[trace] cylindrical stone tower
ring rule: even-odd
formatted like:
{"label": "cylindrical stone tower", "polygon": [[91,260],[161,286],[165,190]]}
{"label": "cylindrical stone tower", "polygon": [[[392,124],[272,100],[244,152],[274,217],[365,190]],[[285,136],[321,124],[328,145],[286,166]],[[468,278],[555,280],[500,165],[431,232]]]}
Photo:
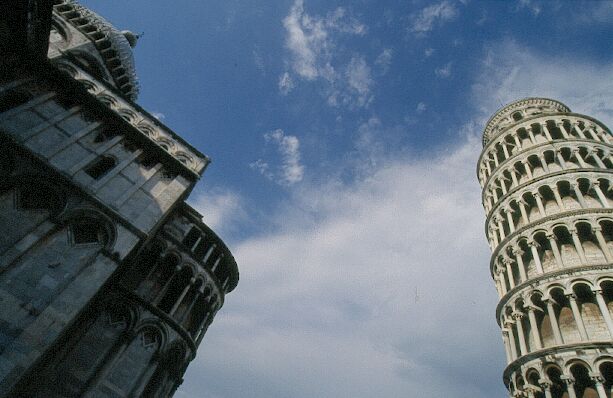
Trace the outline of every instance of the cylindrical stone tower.
{"label": "cylindrical stone tower", "polygon": [[548,398],[611,398],[613,381],[613,236],[613,139],[608,128],[600,122],[588,116],[572,113],[568,107],[558,101],[542,98],[528,98],[509,104],[494,114],[485,127],[483,139],[483,151],[478,162],[477,173],[483,191],[482,202],[486,212],[485,232],[492,251],[490,270],[500,297],[495,315],[502,331],[507,360],[503,378],[511,397]]}

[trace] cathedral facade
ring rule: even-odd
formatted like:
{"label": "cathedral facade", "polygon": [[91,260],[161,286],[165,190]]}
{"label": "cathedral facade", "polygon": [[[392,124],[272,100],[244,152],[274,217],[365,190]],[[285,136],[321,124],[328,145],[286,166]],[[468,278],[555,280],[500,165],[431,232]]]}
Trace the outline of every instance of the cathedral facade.
{"label": "cathedral facade", "polygon": [[128,31],[119,31],[98,15],[72,0],[26,0],[0,6],[0,227],[0,397],[170,397],[175,392],[206,331],[228,294],[238,283],[237,263],[223,241],[203,223],[201,215],[185,202],[210,160],[136,103],[138,87],[132,52],[138,37]]}
{"label": "cathedral facade", "polygon": [[492,252],[490,268],[500,299],[495,312],[501,330],[508,364],[502,377],[511,397],[548,398],[611,398],[613,382],[613,136],[607,127],[594,118],[572,112],[566,105],[554,100],[542,98],[527,98],[507,105],[494,114],[485,127],[482,152],[477,169],[478,179],[483,189],[482,200],[486,215],[485,232]]}

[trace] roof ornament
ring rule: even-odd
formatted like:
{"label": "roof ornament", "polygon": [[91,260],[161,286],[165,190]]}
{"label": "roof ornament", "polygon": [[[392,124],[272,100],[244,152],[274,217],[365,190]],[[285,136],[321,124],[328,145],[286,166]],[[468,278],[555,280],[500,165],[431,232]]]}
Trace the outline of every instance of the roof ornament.
{"label": "roof ornament", "polygon": [[145,33],[136,34],[131,31],[127,30],[122,30],[121,32],[128,42],[131,48],[133,48],[136,46],[138,39],[140,39],[144,34]]}

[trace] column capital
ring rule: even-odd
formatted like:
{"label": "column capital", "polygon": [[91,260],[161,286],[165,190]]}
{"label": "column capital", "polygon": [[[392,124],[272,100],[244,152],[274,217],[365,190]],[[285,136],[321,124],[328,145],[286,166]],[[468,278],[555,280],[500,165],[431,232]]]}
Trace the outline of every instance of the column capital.
{"label": "column capital", "polygon": [[552,383],[550,380],[544,379],[539,379],[538,382],[541,388],[545,389],[543,390],[548,390],[552,387]]}
{"label": "column capital", "polygon": [[541,246],[533,239],[530,240],[527,241],[527,242],[530,247],[532,247],[537,248]]}
{"label": "column capital", "polygon": [[604,378],[598,373],[590,372],[589,375],[590,379],[596,383],[600,383],[600,384],[604,383]]}
{"label": "column capital", "polygon": [[553,232],[550,232],[546,234],[547,239],[557,241],[557,237],[556,236]]}
{"label": "column capital", "polygon": [[514,311],[512,314],[512,317],[516,320],[520,320],[526,315],[523,313],[518,311]]}
{"label": "column capital", "polygon": [[593,226],[591,227],[594,232],[602,232],[602,227],[599,225],[595,226]]}
{"label": "column capital", "polygon": [[565,295],[569,300],[569,301],[573,302],[571,301],[576,301],[577,299],[577,295],[574,293],[568,293],[570,294],[565,294]]}
{"label": "column capital", "polygon": [[537,307],[536,305],[530,304],[524,304],[525,308],[530,312],[537,311],[542,311],[541,308]]}
{"label": "column capital", "polygon": [[524,254],[525,252],[521,249],[517,247],[513,246],[512,248],[511,246],[511,251],[513,255],[520,255],[520,256]]}
{"label": "column capital", "polygon": [[560,376],[560,379],[565,382],[568,386],[570,386],[574,385],[575,381],[575,380],[572,376],[568,376],[563,374],[563,375]]}

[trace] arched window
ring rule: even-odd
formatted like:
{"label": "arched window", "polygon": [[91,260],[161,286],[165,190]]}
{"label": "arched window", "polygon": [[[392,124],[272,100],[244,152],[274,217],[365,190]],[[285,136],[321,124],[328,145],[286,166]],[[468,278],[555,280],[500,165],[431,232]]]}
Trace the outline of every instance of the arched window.
{"label": "arched window", "polygon": [[512,114],[512,117],[514,121],[518,121],[522,119],[523,117],[521,113],[522,112],[516,112]]}
{"label": "arched window", "polygon": [[179,273],[174,275],[163,298],[159,304],[159,308],[163,311],[169,313],[180,304],[179,301],[186,292],[189,287],[192,276],[192,272],[189,267],[185,266]]}
{"label": "arched window", "polygon": [[94,139],[94,143],[101,143],[109,140],[119,134],[117,132],[115,129],[107,129],[109,128],[101,130],[97,133]]}
{"label": "arched window", "polygon": [[111,170],[115,167],[116,163],[115,159],[109,156],[100,156],[89,166],[84,170],[88,175],[97,180],[101,178]]}
{"label": "arched window", "polygon": [[71,232],[73,243],[77,245],[82,244],[100,244],[104,245],[108,239],[104,230],[100,224],[94,220],[86,219],[82,219],[74,222],[71,226]]}
{"label": "arched window", "polygon": [[115,396],[119,397],[136,396],[135,393],[139,386],[138,384],[146,372],[151,362],[152,357],[159,350],[162,340],[159,331],[152,327],[147,327],[138,333],[135,339],[131,341],[124,351],[116,359],[112,367],[105,376],[101,383],[93,389],[93,396]]}

